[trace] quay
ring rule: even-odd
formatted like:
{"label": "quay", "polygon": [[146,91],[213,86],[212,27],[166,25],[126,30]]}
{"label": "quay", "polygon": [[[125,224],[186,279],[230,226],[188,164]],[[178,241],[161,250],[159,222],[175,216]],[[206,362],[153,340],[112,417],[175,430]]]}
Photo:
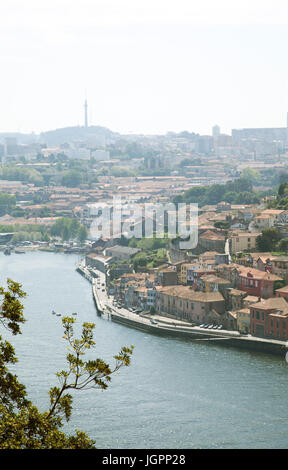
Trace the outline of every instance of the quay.
{"label": "quay", "polygon": [[[126,309],[114,306],[112,297],[107,295],[105,284],[105,276],[102,272],[86,268],[84,263],[79,263],[75,269],[92,284],[92,294],[98,315],[106,315],[110,320],[128,327],[153,334],[181,339],[197,341],[205,341],[205,344],[215,344],[223,346],[281,356],[285,358],[287,350],[285,342],[276,340],[257,337],[250,335],[242,335],[238,331],[222,330],[209,330],[194,326],[187,322],[176,319],[164,317],[158,314],[139,314],[133,313]],[[151,319],[155,319],[156,323],[151,323]]]}

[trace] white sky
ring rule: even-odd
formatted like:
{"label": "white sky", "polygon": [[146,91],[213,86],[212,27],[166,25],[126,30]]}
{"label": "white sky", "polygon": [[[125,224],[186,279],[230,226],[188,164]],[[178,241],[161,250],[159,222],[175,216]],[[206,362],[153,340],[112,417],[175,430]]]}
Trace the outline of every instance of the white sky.
{"label": "white sky", "polygon": [[287,46],[288,42],[288,1],[249,0],[59,0],[1,0],[0,5],[0,132],[9,131],[35,132],[73,125],[83,125],[83,103],[87,92],[90,124],[102,125],[119,132],[160,133],[185,130],[210,134],[212,126],[217,123],[223,132],[231,133],[231,128],[244,127],[278,127],[286,125],[288,82]]}

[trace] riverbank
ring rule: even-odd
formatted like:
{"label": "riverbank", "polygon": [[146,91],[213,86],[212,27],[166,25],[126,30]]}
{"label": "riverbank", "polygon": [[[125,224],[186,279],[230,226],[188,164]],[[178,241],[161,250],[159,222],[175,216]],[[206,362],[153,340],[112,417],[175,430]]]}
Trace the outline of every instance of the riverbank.
{"label": "riverbank", "polygon": [[[197,341],[202,341],[208,344],[215,343],[222,346],[248,350],[277,355],[285,357],[286,351],[286,343],[282,341],[260,338],[249,335],[241,335],[238,331],[220,330],[211,330],[203,329],[198,326],[193,326],[187,322],[169,318],[159,315],[142,314],[138,315],[123,308],[117,308],[113,305],[113,301],[107,295],[105,287],[105,275],[98,271],[87,269],[84,263],[78,263],[76,270],[92,284],[92,293],[94,301],[98,314],[106,314],[113,321],[124,325],[125,326],[153,334]],[[156,323],[151,323],[152,318]]]}
{"label": "riverbank", "polygon": [[41,251],[42,252],[60,253],[77,254],[84,254],[89,251],[89,247],[83,246],[71,246],[68,244],[44,244],[44,243],[40,245],[38,244],[30,244],[28,245],[24,244],[14,245],[16,246],[8,245],[0,245],[0,251],[4,252],[5,255],[9,255],[12,253],[21,254],[29,252]]}

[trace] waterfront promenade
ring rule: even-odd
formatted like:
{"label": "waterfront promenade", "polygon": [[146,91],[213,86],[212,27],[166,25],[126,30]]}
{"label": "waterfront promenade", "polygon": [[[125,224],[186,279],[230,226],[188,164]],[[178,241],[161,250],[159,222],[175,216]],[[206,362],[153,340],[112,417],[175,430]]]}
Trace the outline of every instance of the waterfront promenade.
{"label": "waterfront promenade", "polygon": [[[154,334],[170,336],[198,341],[204,341],[207,343],[216,343],[229,347],[233,347],[266,353],[285,356],[286,352],[286,343],[282,341],[257,337],[250,335],[242,335],[238,331],[224,330],[209,330],[194,326],[191,323],[157,314],[151,315],[148,313],[140,315],[132,312],[125,308],[119,308],[113,304],[114,297],[107,294],[105,282],[105,274],[99,271],[93,270],[93,276],[84,263],[80,263],[76,268],[92,285],[92,292],[95,304],[98,314],[102,315],[106,315],[113,321],[127,326]],[[155,323],[150,322],[153,319]]]}

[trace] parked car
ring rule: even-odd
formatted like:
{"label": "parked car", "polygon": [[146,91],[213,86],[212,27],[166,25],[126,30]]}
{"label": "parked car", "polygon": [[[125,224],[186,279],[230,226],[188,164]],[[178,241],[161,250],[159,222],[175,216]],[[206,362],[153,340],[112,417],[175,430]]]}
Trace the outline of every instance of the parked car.
{"label": "parked car", "polygon": [[208,328],[208,329],[212,329],[213,327],[213,325],[209,325]]}
{"label": "parked car", "polygon": [[219,324],[218,329],[222,329],[223,327],[224,326],[220,325]]}
{"label": "parked car", "polygon": [[154,319],[150,319],[150,322],[153,324],[158,324],[158,322]]}

